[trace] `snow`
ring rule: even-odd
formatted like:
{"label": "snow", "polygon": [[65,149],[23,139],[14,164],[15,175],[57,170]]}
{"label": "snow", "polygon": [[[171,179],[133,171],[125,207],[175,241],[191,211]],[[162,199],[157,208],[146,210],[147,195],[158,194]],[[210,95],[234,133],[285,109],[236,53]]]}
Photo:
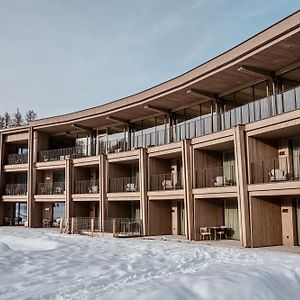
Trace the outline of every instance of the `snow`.
{"label": "snow", "polygon": [[76,235],[63,235],[51,230],[5,227],[0,227],[0,299],[160,299],[281,299],[300,299],[300,256],[296,254],[263,250],[241,249],[234,247],[219,247],[200,244],[171,241],[134,239],[94,238]]}

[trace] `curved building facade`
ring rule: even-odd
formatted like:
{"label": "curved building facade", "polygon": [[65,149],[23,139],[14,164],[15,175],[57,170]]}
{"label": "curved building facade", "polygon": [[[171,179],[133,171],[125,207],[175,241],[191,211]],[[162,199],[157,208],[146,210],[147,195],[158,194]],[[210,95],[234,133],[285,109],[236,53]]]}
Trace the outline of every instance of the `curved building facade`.
{"label": "curved building facade", "polygon": [[226,52],[182,75],[142,92],[107,104],[73,113],[37,120],[27,126],[2,130],[0,137],[0,180],[1,188],[0,211],[0,225],[26,225],[30,227],[45,227],[60,226],[62,230],[70,232],[89,230],[95,233],[112,232],[117,235],[182,235],[191,240],[226,238],[239,240],[243,247],[255,247],[277,245],[300,245],[300,11],[293,14]]}

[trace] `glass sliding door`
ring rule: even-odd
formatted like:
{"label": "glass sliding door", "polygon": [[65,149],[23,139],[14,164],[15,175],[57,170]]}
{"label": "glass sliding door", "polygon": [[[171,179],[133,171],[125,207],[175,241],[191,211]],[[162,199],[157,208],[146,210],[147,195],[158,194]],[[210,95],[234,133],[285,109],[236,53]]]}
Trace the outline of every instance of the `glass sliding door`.
{"label": "glass sliding door", "polygon": [[63,202],[55,202],[54,204],[53,202],[53,206],[52,215],[53,225],[59,223],[59,221],[60,219],[65,217],[65,203]]}
{"label": "glass sliding door", "polygon": [[27,220],[27,203],[16,203],[15,206],[15,225],[24,225]]}

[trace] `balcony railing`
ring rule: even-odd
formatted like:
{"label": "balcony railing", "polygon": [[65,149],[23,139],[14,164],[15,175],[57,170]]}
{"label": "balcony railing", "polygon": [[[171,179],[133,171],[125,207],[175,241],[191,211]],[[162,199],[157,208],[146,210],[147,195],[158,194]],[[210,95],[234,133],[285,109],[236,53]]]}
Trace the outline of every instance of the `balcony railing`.
{"label": "balcony railing", "polygon": [[178,172],[176,173],[160,174],[156,175],[152,175],[150,178],[150,189],[151,191],[168,190],[174,190],[181,189],[183,188],[182,179],[182,173]]}
{"label": "balcony railing", "polygon": [[28,154],[9,154],[8,157],[8,165],[23,164],[27,164],[28,162]]}
{"label": "balcony railing", "polygon": [[5,190],[5,195],[9,195],[13,196],[18,195],[27,195],[27,184],[7,184]]}
{"label": "balcony railing", "polygon": [[232,166],[222,167],[217,167],[205,168],[200,170],[196,170],[195,175],[195,188],[217,187],[226,186],[231,186],[236,185],[236,183],[235,168],[233,164]]}
{"label": "balcony railing", "polygon": [[57,195],[66,193],[65,192],[65,182],[55,182],[51,183],[38,183],[37,186],[37,194],[40,195],[53,195],[57,194]]}
{"label": "balcony railing", "polygon": [[109,192],[111,193],[130,192],[138,192],[139,190],[139,176],[132,176],[134,177],[129,177],[113,178],[109,179]]}
{"label": "balcony railing", "polygon": [[113,219],[108,219],[104,221],[104,232],[111,233],[113,233],[115,237],[122,237],[137,236],[141,236],[142,234],[142,219],[122,218],[111,218]]}
{"label": "balcony railing", "polygon": [[245,124],[274,116],[300,108],[300,86],[278,94],[254,101],[219,114],[210,114],[178,124],[159,130],[153,128],[151,133],[148,128],[145,134],[143,131],[133,132],[130,138],[123,138],[110,141],[101,141],[101,148],[103,153],[112,153],[148,147],[161,145],[201,136],[212,133],[232,128],[236,125],[241,124]]}
{"label": "balcony railing", "polygon": [[97,144],[94,143],[87,145],[81,145],[73,147],[57,149],[46,150],[42,151],[39,152],[39,162],[55,161],[60,160],[64,160],[68,158],[81,158],[85,157],[94,156],[96,155],[96,145]]}
{"label": "balcony railing", "polygon": [[75,184],[75,188],[74,190],[75,194],[94,194],[99,193],[99,180],[86,180],[84,181],[76,181]]}
{"label": "balcony railing", "polygon": [[71,232],[74,233],[79,233],[83,231],[91,232],[94,231],[100,231],[100,224],[101,220],[99,218],[85,217],[75,217],[70,220],[71,226]]}
{"label": "balcony railing", "polygon": [[251,181],[250,179],[251,184],[267,183],[274,182],[282,182],[289,181],[300,180],[300,156],[290,156],[286,157],[278,158],[259,160],[261,161],[251,163]]}

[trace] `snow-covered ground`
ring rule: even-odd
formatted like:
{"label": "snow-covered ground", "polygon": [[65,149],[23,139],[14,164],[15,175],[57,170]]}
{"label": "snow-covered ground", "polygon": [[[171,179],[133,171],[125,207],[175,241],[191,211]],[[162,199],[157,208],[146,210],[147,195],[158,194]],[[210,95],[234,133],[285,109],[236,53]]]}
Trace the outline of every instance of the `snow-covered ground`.
{"label": "snow-covered ground", "polygon": [[208,246],[197,243],[185,243],[155,240],[99,238],[93,238],[75,235],[62,235],[54,231],[34,229],[1,227],[0,232],[0,299],[147,299],[273,299],[300,299],[300,256],[296,254],[246,249]]}

